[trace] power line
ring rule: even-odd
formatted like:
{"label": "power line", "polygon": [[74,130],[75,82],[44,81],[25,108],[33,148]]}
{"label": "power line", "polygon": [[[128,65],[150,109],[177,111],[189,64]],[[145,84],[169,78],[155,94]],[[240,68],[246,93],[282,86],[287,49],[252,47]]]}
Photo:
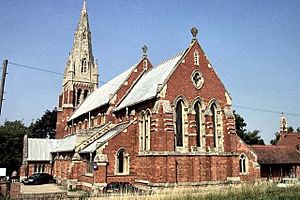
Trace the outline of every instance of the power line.
{"label": "power line", "polygon": [[[265,112],[279,114],[284,113],[286,115],[300,116],[300,114],[298,113],[294,113],[284,112],[276,110],[263,109],[259,108],[252,107],[246,106],[236,105],[232,105],[233,107],[238,108],[250,110],[262,112]],[[34,70],[43,71],[43,72],[55,74],[60,75],[65,75],[62,73],[53,71],[40,68],[27,65],[11,62],[7,62],[10,64],[16,66],[30,69]],[[99,83],[106,84],[104,83],[108,83],[104,81],[99,81]]]}
{"label": "power line", "polygon": [[9,62],[9,64],[20,67],[31,69],[45,72],[54,74],[63,75],[63,73],[61,73],[53,71],[40,68],[36,67],[34,67],[30,66],[17,63],[11,62]]}
{"label": "power line", "polygon": [[286,112],[275,110],[264,109],[252,107],[237,105],[232,105],[233,107],[238,108],[250,110],[262,112],[266,112],[271,113],[280,114],[284,113],[286,115],[300,116],[300,114],[298,113],[294,113]]}
{"label": "power line", "polygon": [[[43,71],[43,72],[55,74],[60,75],[65,75],[62,73],[53,71],[44,69],[42,68],[35,67],[27,65],[17,63],[11,62],[8,63],[15,66],[16,66],[25,68],[34,70]],[[103,84],[107,83],[108,82],[102,81],[98,81]]]}

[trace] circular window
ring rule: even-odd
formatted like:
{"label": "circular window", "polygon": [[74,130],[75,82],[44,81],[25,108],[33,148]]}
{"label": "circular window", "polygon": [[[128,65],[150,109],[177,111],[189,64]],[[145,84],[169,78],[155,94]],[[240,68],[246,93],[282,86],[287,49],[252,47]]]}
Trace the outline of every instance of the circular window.
{"label": "circular window", "polygon": [[204,79],[201,73],[197,70],[193,72],[191,78],[192,81],[194,86],[198,89],[200,89],[202,86],[204,82]]}

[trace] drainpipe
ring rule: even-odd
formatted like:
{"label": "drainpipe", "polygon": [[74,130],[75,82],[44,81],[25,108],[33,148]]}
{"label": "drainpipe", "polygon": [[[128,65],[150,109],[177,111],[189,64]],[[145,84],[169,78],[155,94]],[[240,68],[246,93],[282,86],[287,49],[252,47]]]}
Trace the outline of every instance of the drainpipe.
{"label": "drainpipe", "polygon": [[89,113],[88,126],[89,130],[91,127],[91,115],[89,111]]}
{"label": "drainpipe", "polygon": [[128,120],[129,116],[129,110],[127,106],[126,108],[126,117]]}
{"label": "drainpipe", "polygon": [[71,134],[73,134],[74,123],[74,119],[72,119]]}

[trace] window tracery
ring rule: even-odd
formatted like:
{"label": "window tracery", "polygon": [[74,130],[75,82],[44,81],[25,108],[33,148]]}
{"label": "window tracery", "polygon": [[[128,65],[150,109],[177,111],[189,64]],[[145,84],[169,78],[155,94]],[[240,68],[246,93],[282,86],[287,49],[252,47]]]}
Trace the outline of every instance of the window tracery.
{"label": "window tracery", "polygon": [[241,154],[239,159],[239,163],[240,173],[244,174],[247,173],[248,169],[248,159],[246,155],[245,154]]}

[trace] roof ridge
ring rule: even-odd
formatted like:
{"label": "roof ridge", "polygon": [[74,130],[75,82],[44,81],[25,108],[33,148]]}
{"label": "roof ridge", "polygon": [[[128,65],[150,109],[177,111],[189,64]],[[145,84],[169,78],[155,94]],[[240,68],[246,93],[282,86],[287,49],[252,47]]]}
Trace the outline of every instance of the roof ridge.
{"label": "roof ridge", "polygon": [[172,60],[173,60],[179,56],[181,56],[186,50],[186,49],[182,51],[181,51],[167,59],[162,61],[153,68],[153,69],[158,67]]}

